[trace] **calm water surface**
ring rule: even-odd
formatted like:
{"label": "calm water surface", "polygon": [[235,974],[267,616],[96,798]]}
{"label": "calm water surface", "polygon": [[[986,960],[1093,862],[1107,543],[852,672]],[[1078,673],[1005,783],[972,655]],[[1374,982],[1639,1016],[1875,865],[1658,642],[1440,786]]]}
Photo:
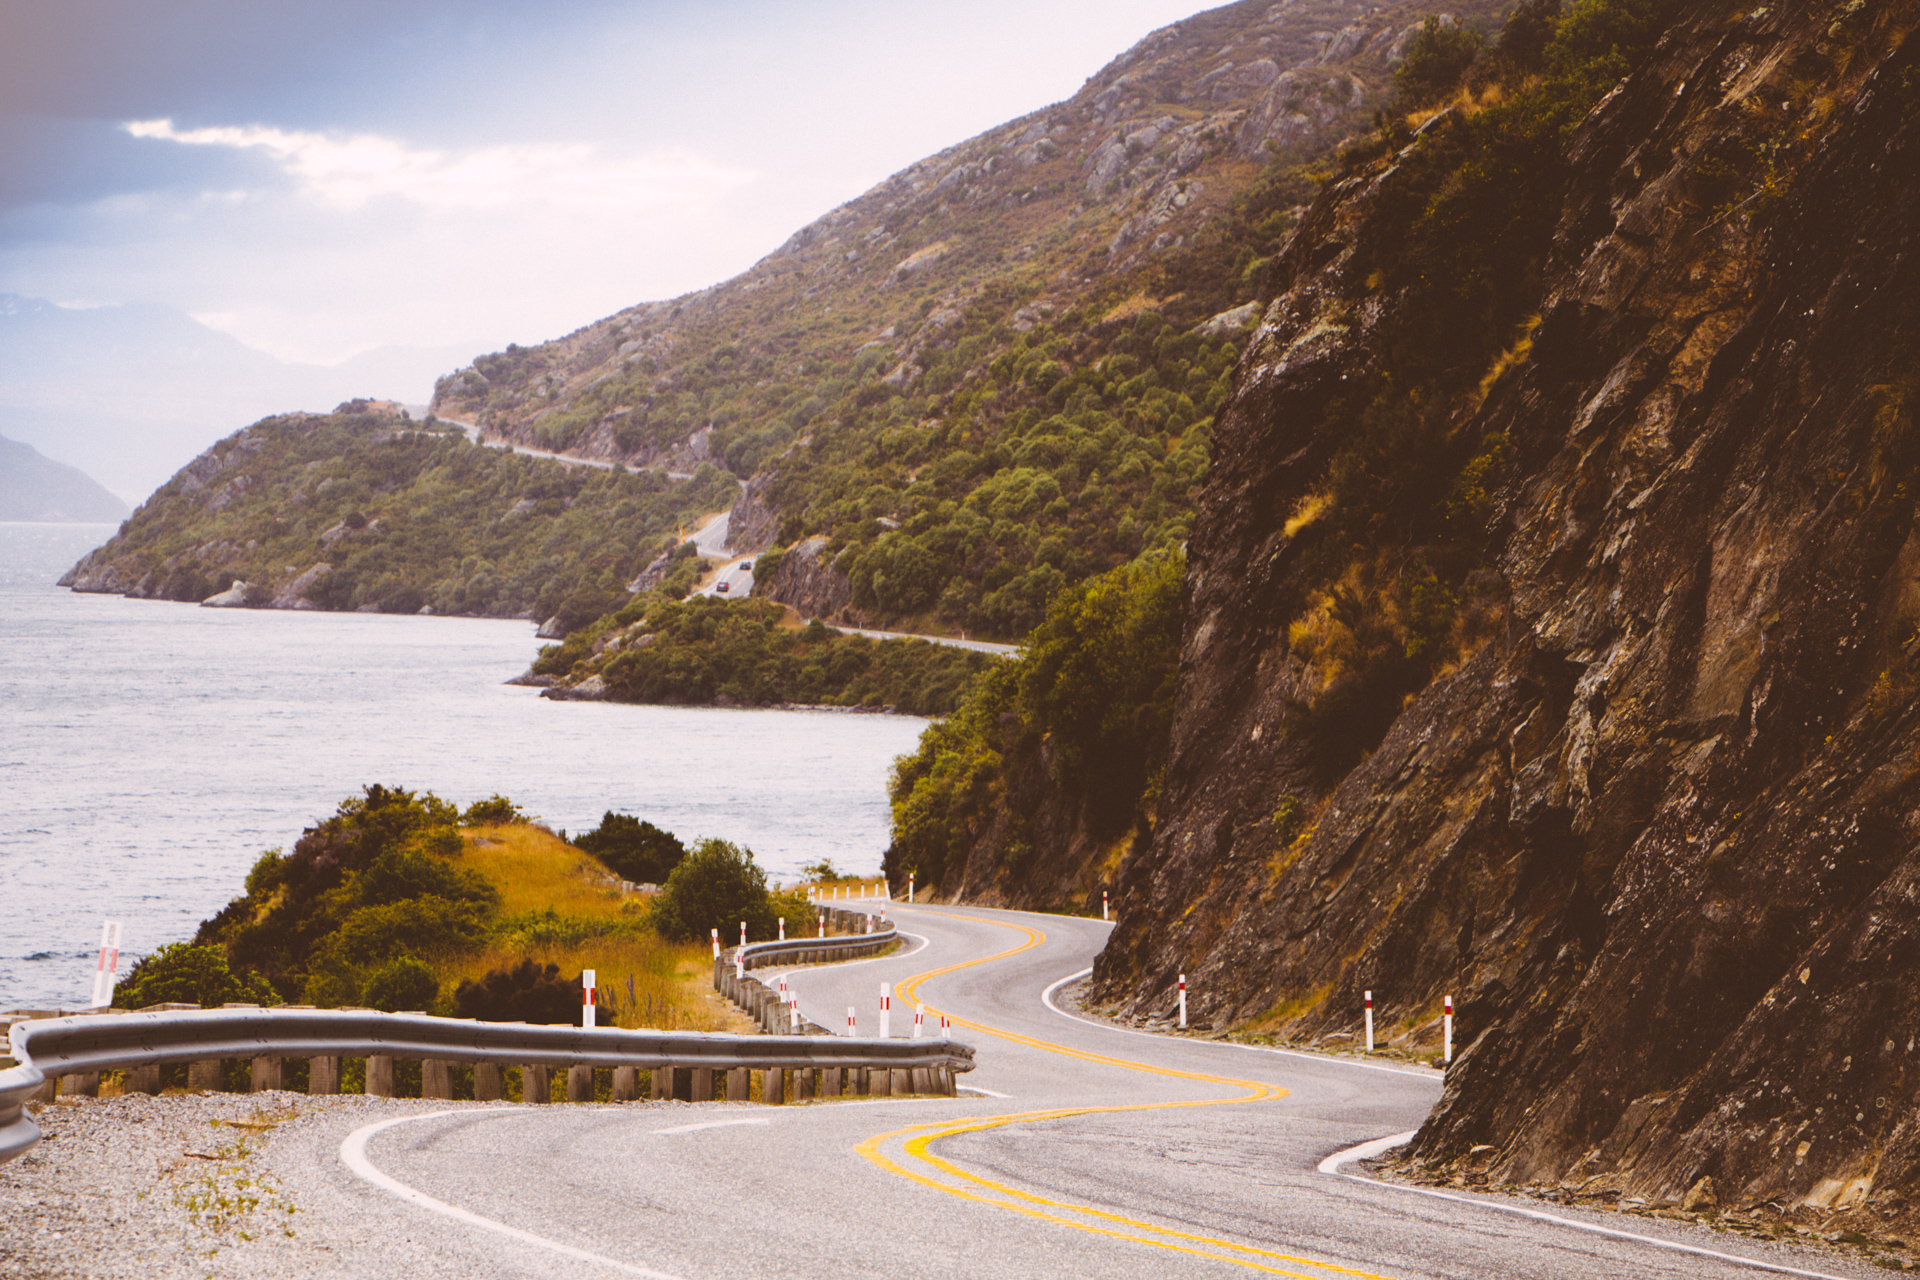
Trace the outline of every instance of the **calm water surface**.
{"label": "calm water surface", "polygon": [[0,1009],[84,1003],[102,919],[123,919],[129,957],[185,936],[232,897],[263,849],[283,848],[368,782],[431,791],[462,805],[498,792],[560,829],[593,827],[607,808],[640,816],[687,839],[714,835],[747,845],[774,878],[792,877],[802,865],[828,857],[840,868],[874,873],[887,840],[886,776],[894,757],[912,748],[926,721],[903,717],[554,703],[502,682],[524,670],[539,646],[527,622],[226,610],[74,594],[51,585],[61,572],[114,531],[111,526],[0,524]]}

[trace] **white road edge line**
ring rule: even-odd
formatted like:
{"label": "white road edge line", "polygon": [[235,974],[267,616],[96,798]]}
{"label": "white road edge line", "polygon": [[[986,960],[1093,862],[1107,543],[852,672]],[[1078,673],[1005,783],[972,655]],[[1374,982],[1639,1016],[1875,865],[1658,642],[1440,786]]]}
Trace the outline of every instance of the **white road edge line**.
{"label": "white road edge line", "polygon": [[655,1136],[678,1134],[725,1127],[756,1126],[770,1125],[772,1120],[764,1118],[734,1119],[691,1124],[647,1131]]}
{"label": "white road edge line", "polygon": [[343,1141],[339,1150],[341,1161],[357,1176],[411,1204],[474,1227],[565,1256],[653,1280],[681,1280],[671,1274],[637,1266],[548,1239],[431,1197],[377,1169],[366,1156],[367,1141],[375,1134],[398,1125],[457,1115],[512,1114],[504,1110],[459,1108],[387,1119],[355,1130]]}
{"label": "white road edge line", "polygon": [[1834,1274],[1807,1270],[1748,1256],[1729,1253],[1568,1218],[1536,1210],[1431,1189],[1381,1181],[1341,1172],[1341,1166],[1356,1160],[1371,1158],[1412,1140],[1413,1131],[1378,1139],[1332,1154],[1318,1164],[1316,1171],[1368,1186],[1482,1208],[1592,1234],[1629,1241],[1773,1273],[1822,1280],[1848,1280]]}
{"label": "white road edge line", "polygon": [[1152,1038],[1168,1043],[1174,1042],[1291,1057],[1348,1068],[1386,1073],[1400,1078],[1430,1083],[1437,1087],[1443,1086],[1443,1079],[1414,1071],[1267,1046],[1242,1044],[1228,1041],[1197,1040],[1183,1037],[1169,1037],[1156,1033],[1115,1026],[1069,1013],[1055,1004],[1053,996],[1060,988],[1092,973],[1089,967],[1059,980],[1044,989],[1041,998],[1046,1007],[1059,1016],[1087,1025],[1121,1034]]}
{"label": "white road edge line", "polygon": [[974,1085],[955,1086],[960,1091],[968,1092],[997,1099],[1010,1099],[1012,1095],[987,1089]]}
{"label": "white road edge line", "polygon": [[[1846,1278],[1611,1228],[1511,1205],[1395,1183],[1391,1183],[1340,1172],[1340,1166],[1355,1160],[1371,1158],[1412,1140],[1413,1131],[1370,1141],[1326,1157],[1317,1167],[1318,1172],[1371,1186],[1492,1210],[1607,1237],[1638,1242],[1658,1248],[1733,1263],[1744,1267],[1815,1280],[1842,1280]],[[1247,1050],[1383,1072],[1404,1078],[1418,1079],[1429,1078],[1392,1068],[1281,1049],[1216,1041],[1191,1042]],[[1053,1001],[1054,993],[1064,986],[1091,974],[1090,967],[1063,978],[1046,987],[1041,1000],[1053,1013],[1070,1020],[1124,1034],[1146,1036],[1164,1041],[1170,1038],[1098,1022],[1066,1012]]]}

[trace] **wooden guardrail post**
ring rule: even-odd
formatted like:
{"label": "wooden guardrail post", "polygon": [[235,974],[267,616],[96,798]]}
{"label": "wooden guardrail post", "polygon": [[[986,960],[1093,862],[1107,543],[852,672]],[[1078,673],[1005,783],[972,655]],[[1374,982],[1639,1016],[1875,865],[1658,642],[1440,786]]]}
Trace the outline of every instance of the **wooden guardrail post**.
{"label": "wooden guardrail post", "polygon": [[713,1092],[714,1074],[712,1069],[707,1067],[696,1067],[690,1072],[691,1080],[691,1096],[688,1100],[694,1102],[709,1102],[713,1100]]}
{"label": "wooden guardrail post", "polygon": [[282,1087],[283,1071],[283,1060],[277,1057],[265,1056],[256,1056],[251,1060],[249,1078],[249,1092],[279,1091]]}
{"label": "wooden guardrail post", "polygon": [[57,1096],[84,1096],[97,1097],[99,1086],[99,1072],[63,1075],[58,1078]]}
{"label": "wooden guardrail post", "polygon": [[616,1102],[626,1102],[637,1101],[639,1097],[638,1068],[630,1066],[620,1066],[613,1069],[610,1094],[611,1099]]}
{"label": "wooden guardrail post", "polygon": [[813,1095],[813,1068],[803,1067],[792,1072],[792,1083],[791,1087],[792,1101],[800,1103],[809,1101]]}
{"label": "wooden guardrail post", "polygon": [[504,1073],[498,1063],[482,1062],[474,1064],[473,1071],[475,1101],[481,1102],[501,1101],[505,1098]]}
{"label": "wooden guardrail post", "polygon": [[422,1082],[421,1095],[423,1099],[451,1100],[453,1096],[450,1061],[445,1060],[427,1059],[422,1061]]}
{"label": "wooden guardrail post", "polygon": [[785,1070],[780,1068],[768,1068],[763,1073],[762,1102],[769,1105],[779,1105],[785,1103]]}
{"label": "wooden guardrail post", "polygon": [[522,1068],[522,1104],[545,1104],[551,1102],[551,1069],[545,1065],[527,1065]]}
{"label": "wooden guardrail post", "polygon": [[595,1101],[594,1070],[590,1065],[574,1065],[568,1069],[567,1086],[567,1098],[570,1103],[589,1103]]}
{"label": "wooden guardrail post", "polygon": [[840,1067],[823,1067],[821,1071],[822,1081],[821,1096],[837,1098],[844,1095],[844,1069]]}
{"label": "wooden guardrail post", "polygon": [[131,1068],[127,1073],[123,1087],[125,1094],[140,1093],[158,1096],[161,1090],[161,1069],[158,1063]]}
{"label": "wooden guardrail post", "polygon": [[750,1100],[751,1072],[748,1067],[729,1068],[726,1077],[726,1099],[730,1102],[746,1102]]}
{"label": "wooden guardrail post", "polygon": [[341,1058],[336,1055],[322,1055],[309,1058],[309,1080],[308,1091],[310,1095],[337,1095],[340,1091]]}
{"label": "wooden guardrail post", "polygon": [[188,1067],[188,1081],[187,1086],[189,1090],[215,1092],[221,1091],[223,1084],[223,1064],[221,1060],[214,1059],[191,1062]]}
{"label": "wooden guardrail post", "polygon": [[365,1081],[364,1091],[366,1095],[390,1098],[396,1096],[394,1058],[390,1055],[371,1055],[366,1058]]}

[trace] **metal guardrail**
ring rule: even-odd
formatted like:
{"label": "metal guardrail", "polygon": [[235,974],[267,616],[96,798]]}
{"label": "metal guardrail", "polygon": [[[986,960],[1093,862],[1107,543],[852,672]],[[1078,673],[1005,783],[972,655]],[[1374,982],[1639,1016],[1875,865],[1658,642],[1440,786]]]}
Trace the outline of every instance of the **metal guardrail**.
{"label": "metal guardrail", "polygon": [[741,1035],[499,1023],[358,1010],[268,1009],[148,1012],[109,1017],[88,1015],[23,1022],[11,1028],[11,1049],[18,1066],[0,1072],[0,1163],[17,1157],[39,1140],[39,1130],[24,1108],[54,1077],[161,1064],[231,1058],[369,1057],[537,1066],[697,1070],[923,1069],[972,1070],[974,1049],[950,1039],[912,1041],[838,1037]]}

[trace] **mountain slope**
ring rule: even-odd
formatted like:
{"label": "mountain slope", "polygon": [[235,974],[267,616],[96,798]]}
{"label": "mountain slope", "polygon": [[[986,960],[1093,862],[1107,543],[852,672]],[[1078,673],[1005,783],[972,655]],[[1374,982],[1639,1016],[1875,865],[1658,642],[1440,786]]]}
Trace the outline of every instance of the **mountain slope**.
{"label": "mountain slope", "polygon": [[1196,517],[1162,825],[1123,871],[1120,924],[1094,975],[1100,997],[1136,1017],[1163,1014],[1182,970],[1201,1025],[1243,1025],[1305,1040],[1356,1030],[1366,989],[1391,1042],[1433,1049],[1442,995],[1459,998],[1461,1051],[1415,1154],[1573,1191],[1786,1211],[1827,1229],[1912,1224],[1920,1179],[1916,887],[1920,882],[1920,669],[1913,358],[1920,331],[1920,82],[1913,2],[1810,7],[1583,0],[1531,72],[1458,97],[1435,119],[1392,122],[1315,205],[1284,257],[1278,298],[1243,360]]}
{"label": "mountain slope", "polygon": [[128,514],[128,506],[79,469],[49,460],[29,445],[0,436],[0,521],[105,523],[120,520]]}
{"label": "mountain slope", "polygon": [[740,278],[692,296],[633,308],[551,343],[493,354],[440,383],[434,406],[513,442],[650,466],[719,460],[748,483],[730,526],[737,546],[754,550],[821,539],[768,591],[805,612],[908,629],[960,630],[1018,639],[1064,586],[1183,540],[1211,429],[1263,283],[1266,260],[1315,188],[1304,163],[1366,122],[1423,8],[1321,0],[1276,5],[1248,0],[1157,31],[1097,75],[1072,100],[1005,125],[918,164],[803,230]]}

